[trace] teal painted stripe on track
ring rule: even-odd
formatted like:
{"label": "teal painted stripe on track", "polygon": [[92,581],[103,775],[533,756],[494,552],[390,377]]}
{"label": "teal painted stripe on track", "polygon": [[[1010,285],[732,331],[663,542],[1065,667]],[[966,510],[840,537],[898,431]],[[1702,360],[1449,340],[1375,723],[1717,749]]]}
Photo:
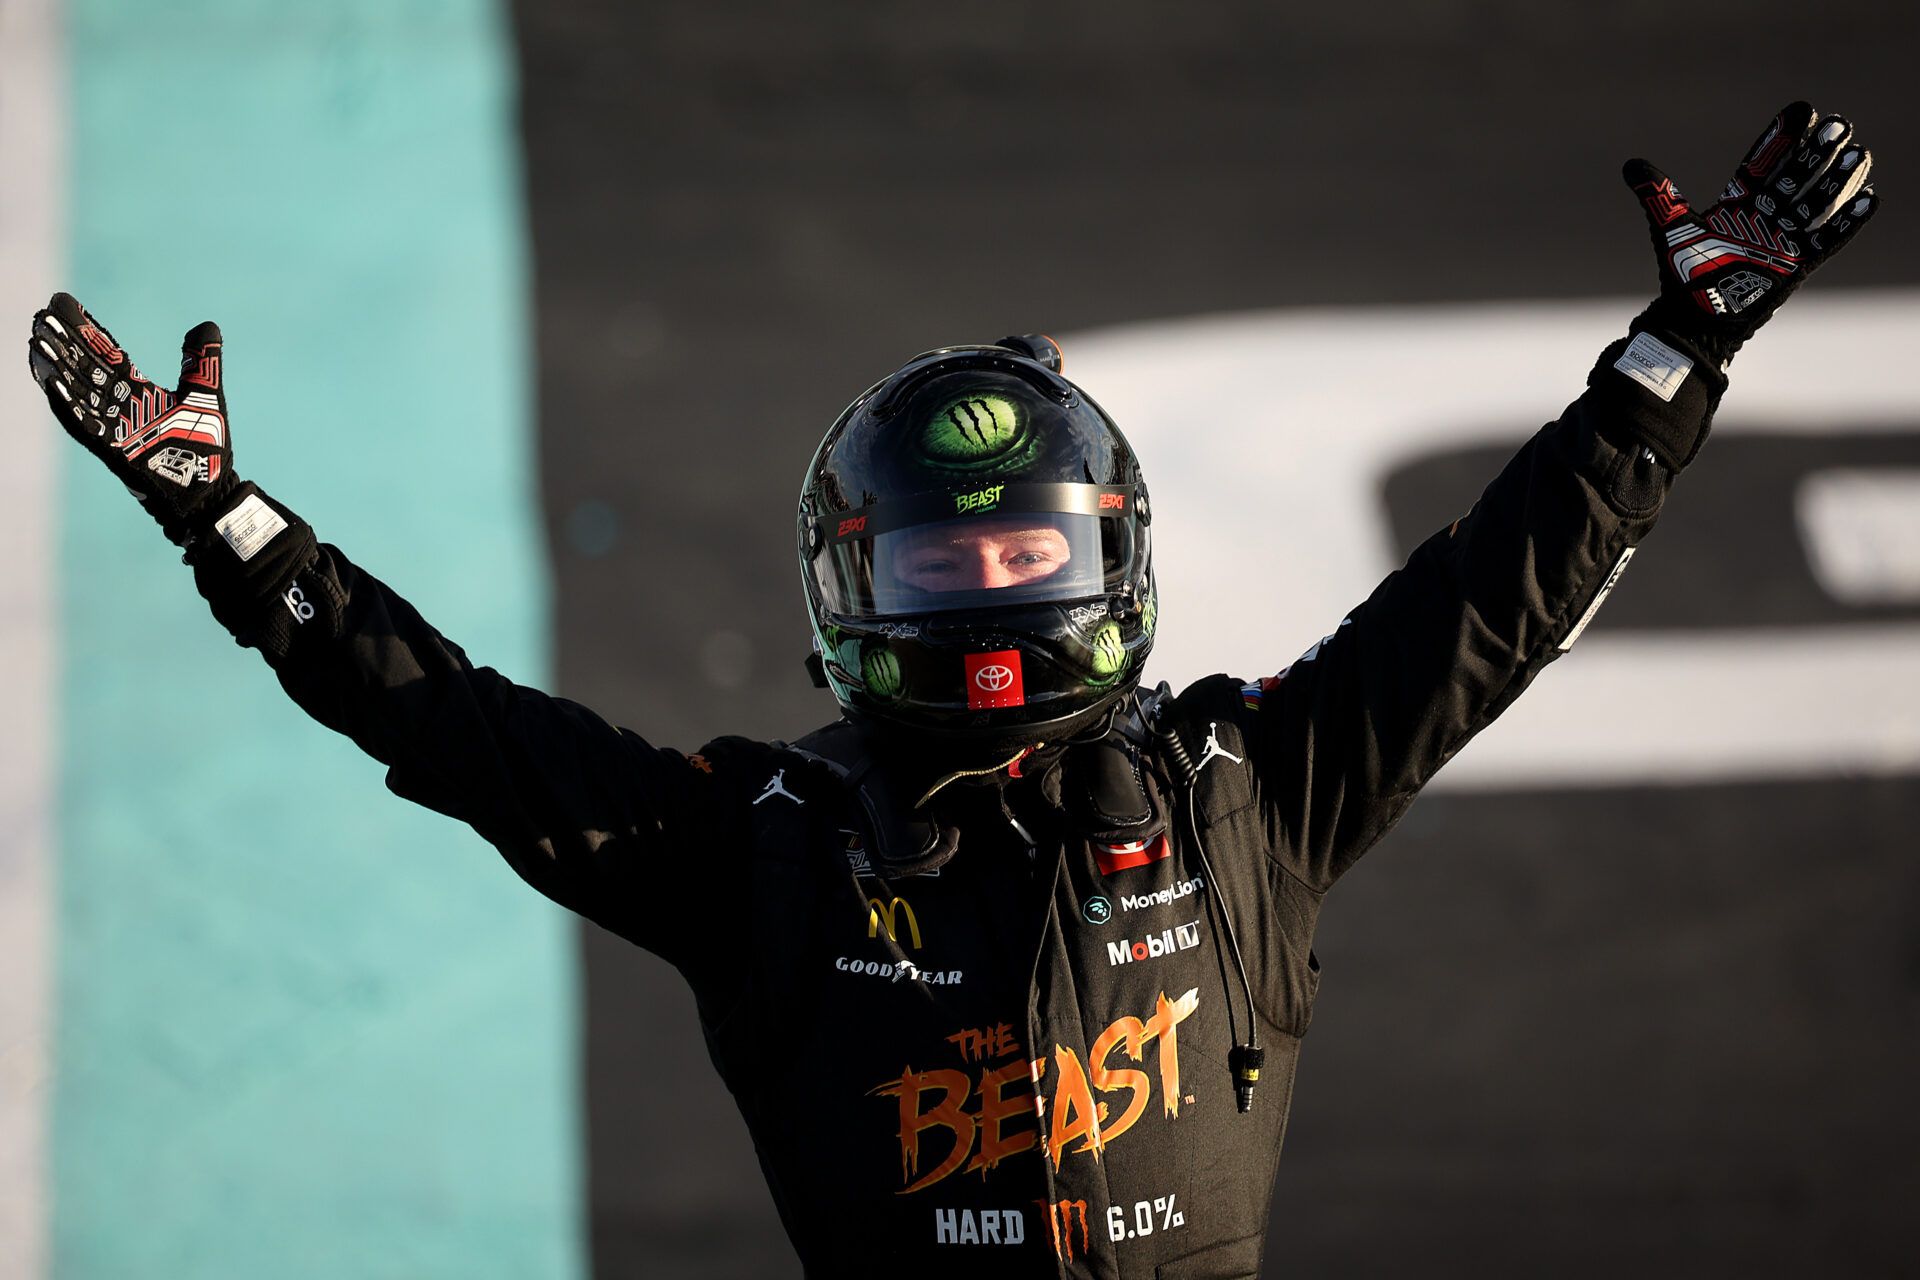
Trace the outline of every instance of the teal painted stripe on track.
{"label": "teal painted stripe on track", "polygon": [[[59,493],[63,633],[53,1259],[60,1280],[131,1277],[571,1277],[584,1274],[572,929],[469,832],[387,795],[377,766],[293,709],[256,656],[233,646],[208,616],[186,570],[132,501],[77,450],[67,450]],[[508,27],[493,3],[439,0],[344,0],[305,6],[262,0],[73,0],[70,5],[72,285],[148,369],[171,375],[181,332],[203,317],[222,322],[239,469],[286,501],[486,662],[535,684],[545,675],[546,582],[535,508],[526,264]]]}

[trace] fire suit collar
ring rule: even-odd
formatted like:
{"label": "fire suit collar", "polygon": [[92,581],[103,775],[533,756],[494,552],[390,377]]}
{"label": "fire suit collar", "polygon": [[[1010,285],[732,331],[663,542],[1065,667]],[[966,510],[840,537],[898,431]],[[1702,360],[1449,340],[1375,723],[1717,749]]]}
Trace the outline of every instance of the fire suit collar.
{"label": "fire suit collar", "polygon": [[963,830],[1006,826],[1033,851],[1070,835],[1107,848],[1146,847],[1166,833],[1168,805],[1152,759],[1151,721],[1160,695],[1130,695],[1099,737],[1018,752],[1007,761],[941,778],[923,792],[914,790],[926,766],[900,763],[901,756],[866,726],[844,720],[788,748],[824,766],[857,800],[876,865],[895,875],[919,875],[937,869],[957,855]]}

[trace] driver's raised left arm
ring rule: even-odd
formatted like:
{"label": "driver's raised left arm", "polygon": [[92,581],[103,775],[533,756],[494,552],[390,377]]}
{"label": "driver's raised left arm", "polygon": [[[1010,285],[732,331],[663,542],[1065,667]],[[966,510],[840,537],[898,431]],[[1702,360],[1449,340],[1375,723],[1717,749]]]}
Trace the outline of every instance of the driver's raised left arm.
{"label": "driver's raised left arm", "polygon": [[1255,754],[1276,848],[1295,875],[1324,888],[1391,827],[1432,774],[1522,692],[1543,667],[1571,648],[1654,523],[1677,475],[1698,453],[1726,383],[1724,368],[1735,352],[1809,272],[1846,243],[1877,206],[1867,176],[1872,160],[1846,121],[1797,102],[1782,111],[1757,142],[1716,205],[1694,211],[1665,176],[1642,160],[1629,161],[1624,172],[1646,212],[1660,266],[1661,294],[1600,357],[1580,398],[1524,445],[1466,514],[1428,539],[1323,641],[1270,683],[1254,722]]}

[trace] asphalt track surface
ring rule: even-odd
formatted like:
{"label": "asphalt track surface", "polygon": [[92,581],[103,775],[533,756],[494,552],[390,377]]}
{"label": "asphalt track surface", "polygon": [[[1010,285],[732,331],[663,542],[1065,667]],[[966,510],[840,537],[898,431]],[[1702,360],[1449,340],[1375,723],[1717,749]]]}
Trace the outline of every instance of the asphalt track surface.
{"label": "asphalt track surface", "polygon": [[[806,633],[790,553],[792,500],[811,448],[844,401],[917,350],[950,342],[1249,308],[1614,295],[1652,286],[1648,249],[1618,163],[1643,153],[1708,197],[1771,109],[1798,95],[1854,116],[1881,161],[1886,209],[1816,289],[1920,283],[1920,203],[1904,175],[1920,164],[1920,117],[1910,96],[1920,12],[1901,4],[1581,5],[1161,6],[1122,4],[813,7],[522,1],[517,12],[537,275],[542,476],[556,571],[559,690],[662,743],[690,748],[719,732],[796,737],[831,711],[800,673]],[[1920,1115],[1910,1084],[1920,1052],[1920,780],[1908,778],[1429,796],[1340,893],[1318,942],[1330,974],[1306,1050],[1276,1198],[1268,1275],[1882,1275],[1912,1265]],[[586,925],[592,1238],[597,1275],[796,1275],[739,1120],[707,1063],[689,998],[667,966]],[[1635,584],[1596,626],[1710,627],[1727,616],[1815,622],[1832,606],[1802,582],[1755,595],[1752,575],[1706,571]],[[1678,498],[1702,566],[1745,559],[1743,495],[1780,465],[1757,446]],[[1493,458],[1453,457],[1387,486],[1397,532],[1410,544],[1446,486],[1491,474]],[[687,897],[684,869],[661,868],[662,908],[706,913],[718,946],[751,945],[725,902]],[[1910,435],[1869,445],[1879,463],[1914,464]],[[1301,423],[1287,445],[1303,452],[1339,423]]]}

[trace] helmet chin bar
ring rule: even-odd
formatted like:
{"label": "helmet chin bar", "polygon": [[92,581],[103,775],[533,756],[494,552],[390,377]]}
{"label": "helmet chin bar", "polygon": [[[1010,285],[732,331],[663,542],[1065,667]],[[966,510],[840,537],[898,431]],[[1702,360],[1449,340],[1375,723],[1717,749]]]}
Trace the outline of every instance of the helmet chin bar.
{"label": "helmet chin bar", "polygon": [[952,728],[905,722],[877,713],[849,707],[843,714],[869,737],[875,739],[889,759],[911,758],[917,770],[931,776],[953,773],[997,772],[1017,757],[1029,752],[1067,745],[1087,737],[1097,737],[1106,732],[1117,709],[1137,687],[1137,681],[1129,680],[1113,688],[1111,699],[1054,720],[1002,726]]}

